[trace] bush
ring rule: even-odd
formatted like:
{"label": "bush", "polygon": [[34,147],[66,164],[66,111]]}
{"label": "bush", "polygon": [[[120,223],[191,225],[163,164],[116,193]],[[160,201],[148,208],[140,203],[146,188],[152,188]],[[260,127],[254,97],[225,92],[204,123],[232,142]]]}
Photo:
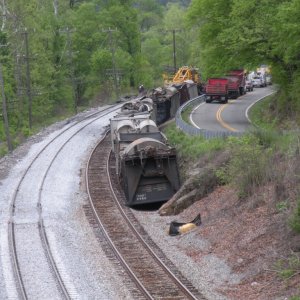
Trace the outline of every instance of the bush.
{"label": "bush", "polygon": [[276,206],[276,211],[280,213],[285,212],[288,210],[289,206],[289,202],[287,201],[281,201],[277,203]]}
{"label": "bush", "polygon": [[289,300],[300,300],[300,296],[291,296],[293,297],[289,298]]}
{"label": "bush", "polygon": [[263,129],[258,129],[260,130],[255,130],[251,132],[257,139],[258,144],[267,149],[267,148],[271,148],[274,150],[280,151],[280,152],[284,153],[290,150],[292,144],[294,144],[297,139],[297,135],[295,133],[289,132],[280,132],[279,130]]}
{"label": "bush", "polygon": [[5,156],[8,152],[7,146],[3,144],[1,144],[0,147],[0,157],[1,157]]}
{"label": "bush", "polygon": [[232,155],[229,164],[219,172],[219,176],[221,176],[221,180],[226,183],[231,183],[238,191],[240,198],[243,198],[252,194],[254,188],[268,181],[269,179],[269,171],[270,149],[266,149],[259,144],[259,140],[255,136],[250,134],[238,139],[234,138],[229,138],[229,148]]}
{"label": "bush", "polygon": [[262,129],[268,129],[275,128],[276,125],[278,121],[277,117],[273,114],[271,109],[275,100],[276,95],[270,95],[262,101],[259,102],[251,108],[249,113],[252,123]]}
{"label": "bush", "polygon": [[275,270],[279,276],[283,279],[289,279],[300,272],[300,259],[299,254],[293,253],[292,251],[291,255],[286,258],[283,258],[277,261],[275,265]]}
{"label": "bush", "polygon": [[177,129],[175,123],[166,127],[164,131],[168,139],[169,143],[176,147],[180,156],[190,160],[195,160],[199,159],[201,155],[204,155],[208,153],[213,153],[218,150],[225,149],[224,139],[220,138],[213,139],[207,140],[201,136],[191,136],[187,135],[183,132],[181,130]]}
{"label": "bush", "polygon": [[293,213],[292,217],[289,220],[289,224],[290,226],[295,232],[300,233],[300,198],[297,203],[297,206]]}

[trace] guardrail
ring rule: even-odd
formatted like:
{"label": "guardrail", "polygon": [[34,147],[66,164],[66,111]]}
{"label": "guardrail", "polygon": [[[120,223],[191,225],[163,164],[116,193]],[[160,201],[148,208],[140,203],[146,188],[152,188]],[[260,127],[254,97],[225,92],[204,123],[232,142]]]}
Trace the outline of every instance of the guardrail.
{"label": "guardrail", "polygon": [[184,104],[177,110],[175,118],[176,126],[180,129],[187,134],[192,135],[200,135],[204,137],[206,139],[218,138],[222,137],[225,138],[229,136],[240,136],[244,133],[242,132],[220,131],[214,131],[203,129],[198,128],[191,125],[185,122],[182,118],[182,113],[186,110],[191,107],[195,107],[203,102],[205,102],[205,94],[190,100]]}

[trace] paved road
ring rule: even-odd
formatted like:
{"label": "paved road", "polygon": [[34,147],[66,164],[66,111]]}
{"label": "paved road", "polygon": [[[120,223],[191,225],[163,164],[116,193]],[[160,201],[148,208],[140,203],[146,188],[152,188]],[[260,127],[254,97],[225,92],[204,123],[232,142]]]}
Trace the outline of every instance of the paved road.
{"label": "paved road", "polygon": [[255,88],[253,92],[249,92],[235,100],[229,100],[228,104],[221,104],[216,102],[210,103],[203,103],[194,109],[190,116],[192,123],[198,128],[216,131],[226,131],[241,132],[246,130],[251,124],[247,117],[247,109],[257,101],[274,92],[274,88],[271,86],[263,88]]}

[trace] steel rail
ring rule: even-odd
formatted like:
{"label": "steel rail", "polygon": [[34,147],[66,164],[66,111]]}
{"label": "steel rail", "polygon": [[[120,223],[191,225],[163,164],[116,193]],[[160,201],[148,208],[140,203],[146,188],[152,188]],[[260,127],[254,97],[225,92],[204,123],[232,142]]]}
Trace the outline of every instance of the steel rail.
{"label": "steel rail", "polygon": [[[109,177],[108,175],[109,179],[110,188],[114,198],[114,200],[119,210],[123,217],[138,239],[143,245],[147,250],[150,255],[154,258],[170,277],[173,281],[181,290],[183,292],[187,295],[188,299],[196,300],[199,299],[195,297],[186,287],[186,286],[181,283],[178,279],[166,265],[156,254],[147,243],[136,229],[128,217],[116,195],[115,191],[114,191],[110,175]],[[109,169],[109,158],[107,161],[107,170],[108,174],[110,174]],[[110,154],[109,156],[113,153],[110,150]]]}
{"label": "steel rail", "polygon": [[[192,299],[194,300],[199,299],[177,278],[162,260],[151,248],[132,223],[123,208],[114,190],[109,169],[110,167],[109,162],[112,151],[109,149],[109,154],[106,160],[106,170],[108,178],[109,188],[111,192],[114,202],[118,211],[134,235],[142,245],[144,249],[152,259],[154,259],[171,281],[178,287],[178,291],[180,290],[186,298],[184,299]],[[147,294],[145,296],[148,300],[153,298],[133,272],[117,249],[108,232],[105,228],[98,214],[97,209],[94,205],[90,190],[91,186],[89,172],[92,158],[98,147],[101,147],[101,143],[104,141],[105,137],[102,138],[93,150],[91,154],[87,163],[86,172],[86,178],[87,190],[91,207],[93,212],[94,217],[104,233],[105,237],[107,240],[116,257],[120,260],[126,271],[133,279],[137,287],[142,288],[142,292]],[[201,299],[205,299],[203,295],[199,295]]]}
{"label": "steel rail", "polygon": [[105,115],[105,114],[97,118],[93,120],[92,120],[86,124],[78,130],[65,141],[57,151],[53,158],[52,159],[44,175],[39,190],[38,202],[39,212],[39,228],[41,239],[44,241],[45,249],[47,256],[53,267],[54,268],[52,268],[55,273],[60,285],[62,289],[62,291],[66,299],[71,299],[68,293],[57,267],[54,259],[51,253],[50,247],[45,229],[42,214],[42,197],[43,187],[48,174],[55,160],[63,149],[73,137],[75,137],[78,133],[97,120]]}
{"label": "steel rail", "polygon": [[[97,211],[92,200],[92,198],[89,189],[87,187],[87,191],[89,200],[94,216],[95,217],[105,236],[105,237],[114,253],[121,263],[123,267],[129,275],[139,289],[145,297],[145,298],[150,300],[154,300],[154,299],[148,292],[140,281],[135,275],[127,264],[118,250],[115,246],[108,233],[104,227],[97,213]],[[89,188],[88,169],[90,162],[94,153],[104,140],[110,131],[108,130],[103,137],[95,147],[91,153],[87,163],[86,172],[86,184]],[[107,169],[108,167],[108,160],[107,162]],[[107,171],[108,173],[108,168]]]}
{"label": "steel rail", "polygon": [[[113,106],[97,112],[89,114],[88,116],[84,117],[84,119],[76,122],[65,129],[58,134],[45,145],[36,155],[30,163],[22,175],[12,197],[12,201],[9,212],[10,218],[8,224],[8,238],[9,248],[11,253],[11,257],[14,275],[16,280],[17,286],[17,291],[21,299],[27,300],[28,298],[25,287],[21,272],[17,253],[16,249],[15,226],[13,219],[15,215],[16,201],[21,185],[29,171],[33,165],[44,151],[46,150],[48,146],[70,129],[92,117],[99,115],[96,119],[94,119],[74,133],[68,141],[87,126],[93,122],[106,115],[114,111],[118,110],[119,106]],[[47,256],[50,261],[50,263],[55,274],[59,274],[53,259],[49,247],[46,245],[49,245],[41,218],[41,205],[39,200],[38,204],[39,210],[39,226],[40,234],[44,237],[44,241],[43,245],[47,251]],[[58,281],[62,291],[66,298],[70,299],[64,286],[65,285],[61,285],[62,281],[59,275],[58,277]]]}

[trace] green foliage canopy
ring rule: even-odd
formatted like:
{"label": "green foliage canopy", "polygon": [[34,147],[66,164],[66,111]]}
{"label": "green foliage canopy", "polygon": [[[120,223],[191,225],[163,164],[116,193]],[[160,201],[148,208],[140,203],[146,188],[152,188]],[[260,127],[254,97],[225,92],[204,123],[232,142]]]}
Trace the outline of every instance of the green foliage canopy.
{"label": "green foliage canopy", "polygon": [[300,80],[299,68],[300,64],[300,44],[299,40],[300,30],[300,4],[298,0],[287,1],[283,0],[257,0],[253,1],[233,0],[193,0],[189,8],[186,20],[190,27],[197,30],[199,38],[199,63],[205,71],[205,76],[214,76],[223,74],[231,68],[244,67],[248,69],[255,68],[261,64],[268,64],[272,69],[273,80],[280,85],[282,106],[280,108],[286,112],[300,111],[300,90],[299,86]]}

